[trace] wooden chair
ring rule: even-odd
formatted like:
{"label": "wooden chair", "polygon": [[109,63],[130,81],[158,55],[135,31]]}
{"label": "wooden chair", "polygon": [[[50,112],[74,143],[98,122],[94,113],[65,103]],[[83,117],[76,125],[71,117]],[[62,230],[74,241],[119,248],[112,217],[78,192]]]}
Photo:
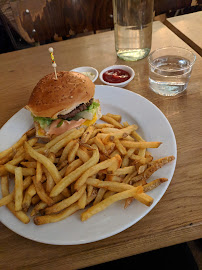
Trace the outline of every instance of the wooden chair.
{"label": "wooden chair", "polygon": [[111,0],[54,0],[17,0],[13,1],[7,0],[7,6],[10,5],[14,18],[14,23],[12,23],[14,27],[22,37],[26,41],[31,44],[38,42],[38,43],[43,44],[44,42],[57,41],[71,37],[81,33],[96,33],[96,31],[113,27],[112,10]]}
{"label": "wooden chair", "polygon": [[[27,43],[32,44],[36,43],[41,44],[67,39],[82,33],[95,33],[99,30],[109,29],[113,29],[113,19],[112,0],[35,0],[0,0],[0,8],[12,26]],[[193,0],[154,0],[154,5],[155,15],[159,15],[173,10],[174,11],[190,6]]]}

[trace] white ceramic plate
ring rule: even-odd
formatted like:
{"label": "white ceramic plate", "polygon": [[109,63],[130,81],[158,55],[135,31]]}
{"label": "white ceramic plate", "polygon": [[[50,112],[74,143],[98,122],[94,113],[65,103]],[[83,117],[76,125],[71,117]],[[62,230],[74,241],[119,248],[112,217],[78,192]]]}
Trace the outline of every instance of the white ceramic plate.
{"label": "white ceramic plate", "polygon": [[[148,194],[154,198],[152,206],[148,207],[135,200],[127,209],[123,208],[124,202],[118,202],[84,222],[80,222],[80,214],[83,210],[76,213],[65,220],[55,223],[48,224],[40,226],[36,226],[31,219],[29,224],[25,225],[20,222],[10,213],[6,207],[0,207],[0,219],[3,224],[10,229],[23,237],[40,242],[57,245],[71,245],[82,244],[97,241],[114,235],[126,229],[140,220],[157,204],[165,192],[169,185],[175,169],[176,160],[166,165],[151,176],[150,181],[160,177],[165,177],[169,179]],[[156,106],[146,99],[139,95],[124,89],[108,86],[96,86],[96,92],[95,97],[100,99],[103,115],[108,112],[122,115],[123,121],[127,121],[131,124],[136,123],[139,127],[139,133],[148,141],[160,141],[164,143],[157,149],[149,149],[155,159],[170,155],[177,157],[177,150],[175,137],[172,129],[168,121],[161,111]],[[0,131],[0,142],[1,140],[0,151],[1,151],[12,145],[18,138],[32,126],[32,119],[29,112],[23,109],[17,113],[4,125]]]}

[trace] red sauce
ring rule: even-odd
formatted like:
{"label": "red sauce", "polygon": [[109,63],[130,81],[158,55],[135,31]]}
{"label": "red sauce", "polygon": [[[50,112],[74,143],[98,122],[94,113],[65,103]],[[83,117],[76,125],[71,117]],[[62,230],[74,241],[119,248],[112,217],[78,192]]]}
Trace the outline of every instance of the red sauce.
{"label": "red sauce", "polygon": [[104,82],[105,81],[111,83],[119,83],[127,81],[131,76],[130,75],[127,71],[120,69],[113,69],[106,71],[103,75]]}

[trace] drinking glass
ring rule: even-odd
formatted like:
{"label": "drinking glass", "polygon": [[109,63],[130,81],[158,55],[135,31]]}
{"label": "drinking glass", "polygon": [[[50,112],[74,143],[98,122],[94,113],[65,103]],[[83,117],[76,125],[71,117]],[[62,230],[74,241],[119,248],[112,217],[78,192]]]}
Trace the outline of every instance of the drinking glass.
{"label": "drinking glass", "polygon": [[174,47],[164,47],[166,48],[161,48],[154,51],[150,54],[148,58],[149,64],[149,80],[150,88],[156,93],[165,96],[174,96],[178,94],[183,92],[187,87],[191,74],[192,68],[196,60],[196,56],[190,51],[184,48]]}

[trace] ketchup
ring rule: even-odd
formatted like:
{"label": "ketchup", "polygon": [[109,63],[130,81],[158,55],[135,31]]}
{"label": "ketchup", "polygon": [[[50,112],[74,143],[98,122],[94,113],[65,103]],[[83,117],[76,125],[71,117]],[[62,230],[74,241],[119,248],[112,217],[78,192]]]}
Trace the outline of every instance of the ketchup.
{"label": "ketchup", "polygon": [[127,71],[120,69],[112,69],[107,71],[103,74],[103,78],[106,82],[113,83],[119,83],[127,81],[131,76],[130,75]]}

